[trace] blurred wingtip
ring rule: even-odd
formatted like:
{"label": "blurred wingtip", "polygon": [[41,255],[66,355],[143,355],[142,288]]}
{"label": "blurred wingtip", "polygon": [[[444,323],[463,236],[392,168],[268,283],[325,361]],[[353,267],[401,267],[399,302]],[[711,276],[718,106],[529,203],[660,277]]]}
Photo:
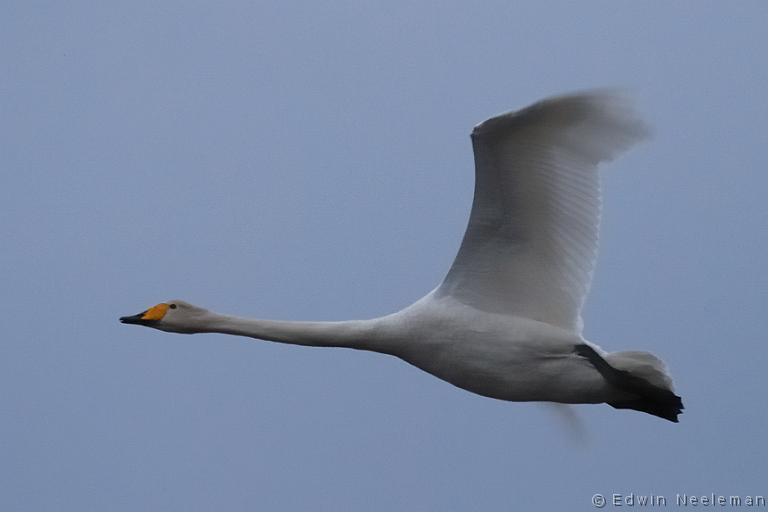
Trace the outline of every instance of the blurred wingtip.
{"label": "blurred wingtip", "polygon": [[568,405],[553,402],[546,404],[550,410],[554,412],[559,419],[560,424],[570,440],[576,445],[583,446],[588,446],[591,440],[590,433],[581,417],[573,407]]}

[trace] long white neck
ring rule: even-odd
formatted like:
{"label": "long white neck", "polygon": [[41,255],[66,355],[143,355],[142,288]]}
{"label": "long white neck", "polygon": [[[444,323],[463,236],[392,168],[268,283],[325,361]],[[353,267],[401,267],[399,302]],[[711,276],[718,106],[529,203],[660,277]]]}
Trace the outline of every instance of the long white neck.
{"label": "long white neck", "polygon": [[250,319],[224,315],[209,312],[199,326],[196,332],[219,333],[244,336],[258,339],[305,346],[330,347],[342,347],[387,352],[387,348],[377,336],[377,320],[362,320],[335,322],[302,322]]}

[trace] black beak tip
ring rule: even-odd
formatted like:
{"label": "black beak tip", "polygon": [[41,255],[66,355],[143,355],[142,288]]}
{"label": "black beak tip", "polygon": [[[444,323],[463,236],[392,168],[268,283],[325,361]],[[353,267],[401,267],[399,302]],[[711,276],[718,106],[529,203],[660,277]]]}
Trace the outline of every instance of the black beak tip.
{"label": "black beak tip", "polygon": [[124,324],[139,324],[143,321],[141,320],[144,313],[138,313],[140,314],[129,316],[124,316],[119,318],[119,321]]}

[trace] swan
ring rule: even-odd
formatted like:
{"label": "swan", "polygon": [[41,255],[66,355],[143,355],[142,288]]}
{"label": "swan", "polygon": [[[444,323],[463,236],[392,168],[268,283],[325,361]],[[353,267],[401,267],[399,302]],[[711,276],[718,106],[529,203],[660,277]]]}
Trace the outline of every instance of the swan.
{"label": "swan", "polygon": [[598,164],[611,160],[647,135],[646,126],[636,117],[622,93],[598,89],[545,99],[521,110],[495,116],[474,127],[471,136],[475,160],[475,192],[468,225],[456,257],[443,282],[425,296],[401,311],[374,319],[332,322],[303,322],[251,319],[219,314],[181,300],[164,301],[136,315],[121,317],[119,321],[177,333],[220,333],[306,346],[355,348],[392,355],[458,387],[483,396],[509,401],[539,401],[565,404],[606,403],[617,409],[635,409],[676,423],[683,407],[664,362],[651,353],[638,351],[607,352],[582,336],[581,310],[588,292],[596,259],[601,203]]}

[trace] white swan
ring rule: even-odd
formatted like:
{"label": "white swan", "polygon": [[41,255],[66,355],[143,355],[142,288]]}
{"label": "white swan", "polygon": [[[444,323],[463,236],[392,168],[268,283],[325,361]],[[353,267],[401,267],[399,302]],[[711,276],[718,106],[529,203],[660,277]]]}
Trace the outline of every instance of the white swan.
{"label": "white swan", "polygon": [[499,115],[476,126],[471,134],[476,164],[475,194],[469,224],[456,259],[443,282],[429,294],[397,313],[369,320],[337,322],[297,322],[248,319],[218,314],[177,299],[159,304],[139,314],[120,318],[123,323],[138,324],[176,333],[222,333],[300,345],[356,348],[394,355],[435,376],[473,393],[509,401],[547,401],[563,403],[607,403],[614,407],[639,410],[675,422],[683,407],[662,361],[647,352],[608,353],[583,338],[580,312],[590,285],[597,248],[600,208],[598,163],[611,159],[645,135],[645,126],[633,116],[621,96],[604,90],[546,99],[520,111]]}

